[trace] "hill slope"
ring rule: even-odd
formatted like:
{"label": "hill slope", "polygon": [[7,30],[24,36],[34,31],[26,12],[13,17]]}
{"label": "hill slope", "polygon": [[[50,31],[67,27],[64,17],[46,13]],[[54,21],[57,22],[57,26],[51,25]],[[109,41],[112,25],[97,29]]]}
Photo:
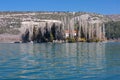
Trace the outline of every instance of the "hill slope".
{"label": "hill slope", "polygon": [[[7,42],[12,41],[16,41],[21,39],[21,34],[25,32],[26,26],[23,26],[23,22],[24,23],[30,22],[31,25],[27,24],[29,25],[28,27],[32,26],[33,24],[37,24],[42,21],[44,23],[41,25],[38,26],[44,26],[43,24],[45,24],[46,22],[51,21],[52,23],[61,22],[64,26],[64,30],[67,30],[75,27],[75,24],[76,24],[78,20],[82,20],[82,21],[86,22],[86,21],[91,24],[95,23],[99,23],[108,22],[112,20],[110,16],[106,16],[99,14],[94,13],[78,12],[0,12],[0,41],[6,41],[4,42],[9,41]],[[71,26],[71,24],[74,24],[74,25]]]}

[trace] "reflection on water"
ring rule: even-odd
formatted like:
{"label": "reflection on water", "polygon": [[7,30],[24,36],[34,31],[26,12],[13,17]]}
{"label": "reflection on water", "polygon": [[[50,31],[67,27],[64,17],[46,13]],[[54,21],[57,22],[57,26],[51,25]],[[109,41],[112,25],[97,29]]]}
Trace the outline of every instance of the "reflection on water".
{"label": "reflection on water", "polygon": [[[109,73],[112,71],[110,69],[114,70],[117,76],[118,78],[119,74],[118,72],[117,74],[116,68],[119,69],[119,65],[120,63],[119,61],[120,57],[117,57],[118,56],[111,51],[118,53],[120,52],[119,45],[116,46],[115,49],[111,48],[111,45],[113,44],[101,43],[64,43],[60,44],[56,43],[43,43],[41,44],[1,44],[0,47],[0,79],[79,79],[86,79],[95,80],[102,79],[106,79],[111,76],[113,75]],[[115,58],[115,57],[119,58],[114,60],[116,60],[117,63],[112,63],[115,62],[115,61],[111,59]],[[114,44],[112,47],[113,47],[116,45]],[[109,74],[111,75],[106,75]]]}

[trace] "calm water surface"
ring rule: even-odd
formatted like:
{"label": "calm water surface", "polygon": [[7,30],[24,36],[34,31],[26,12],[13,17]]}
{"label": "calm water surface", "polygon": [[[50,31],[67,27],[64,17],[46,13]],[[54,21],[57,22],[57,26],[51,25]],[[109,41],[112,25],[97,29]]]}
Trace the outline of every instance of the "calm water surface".
{"label": "calm water surface", "polygon": [[50,43],[34,44],[5,44],[1,43],[0,46],[0,79],[13,79],[11,80],[18,79],[23,79],[27,80],[32,79],[39,79],[37,80],[44,79],[57,79],[62,80],[60,79],[75,80],[120,80],[120,43],[114,43],[116,42],[112,43],[64,43],[60,44],[56,43],[54,44]]}

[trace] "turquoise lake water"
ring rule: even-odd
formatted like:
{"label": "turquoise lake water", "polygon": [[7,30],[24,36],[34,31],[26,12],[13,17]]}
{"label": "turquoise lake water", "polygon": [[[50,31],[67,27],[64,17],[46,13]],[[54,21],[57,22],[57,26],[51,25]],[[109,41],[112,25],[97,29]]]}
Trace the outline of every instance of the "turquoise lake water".
{"label": "turquoise lake water", "polygon": [[1,43],[0,46],[0,80],[5,79],[9,79],[13,80],[17,79],[23,80],[36,79],[40,80],[45,79],[50,79],[55,80],[53,79],[64,80],[64,79],[71,80],[120,80],[120,43],[114,42],[110,42],[112,43],[61,43],[63,44],[55,43],[51,43],[31,44],[9,44]]}

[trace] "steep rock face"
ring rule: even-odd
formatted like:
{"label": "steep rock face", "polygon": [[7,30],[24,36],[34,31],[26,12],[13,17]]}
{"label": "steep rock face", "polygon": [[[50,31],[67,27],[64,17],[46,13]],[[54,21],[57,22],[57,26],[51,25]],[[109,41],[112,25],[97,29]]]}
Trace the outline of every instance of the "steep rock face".
{"label": "steep rock face", "polygon": [[27,21],[21,22],[21,26],[20,31],[22,31],[21,36],[22,34],[23,40],[23,42],[29,41],[27,42],[31,41],[42,42],[47,42],[52,40],[50,39],[51,37],[52,36],[54,40],[62,40],[64,36],[64,28],[62,22],[57,20],[40,20],[37,22],[31,21]]}
{"label": "steep rock face", "polygon": [[[48,35],[44,33],[46,32],[50,34],[51,33],[55,33],[51,35],[55,38],[53,39],[61,39],[65,38],[66,34],[65,32],[66,30],[69,31],[69,35],[72,39],[75,35],[74,34],[75,30],[77,32],[77,36],[80,38],[90,39],[97,38],[101,40],[105,38],[104,26],[104,22],[106,22],[110,20],[110,19],[102,15],[90,13],[78,12],[0,12],[0,35],[6,38],[7,40],[7,36],[4,36],[4,34],[8,34],[11,35],[11,39],[13,34],[13,36],[18,36],[17,40],[20,40],[25,37],[26,36],[24,35],[29,33],[29,39],[27,40],[34,40],[33,37],[33,35],[38,35],[38,33],[42,35],[43,36]],[[53,25],[55,28],[56,29],[52,31]],[[61,35],[61,38],[58,37]],[[32,30],[36,30],[35,32]],[[13,37],[14,39],[17,37]],[[21,37],[22,35],[22,38]]]}
{"label": "steep rock face", "polygon": [[[91,40],[96,39],[101,40],[105,40],[105,31],[104,20],[101,19],[97,17],[93,17],[88,14],[83,14],[83,15],[72,18],[70,23],[71,25],[71,30],[76,30],[72,28],[74,27],[72,26],[76,25],[77,35],[78,38],[85,38],[87,40]],[[73,36],[72,33],[71,35]]]}

